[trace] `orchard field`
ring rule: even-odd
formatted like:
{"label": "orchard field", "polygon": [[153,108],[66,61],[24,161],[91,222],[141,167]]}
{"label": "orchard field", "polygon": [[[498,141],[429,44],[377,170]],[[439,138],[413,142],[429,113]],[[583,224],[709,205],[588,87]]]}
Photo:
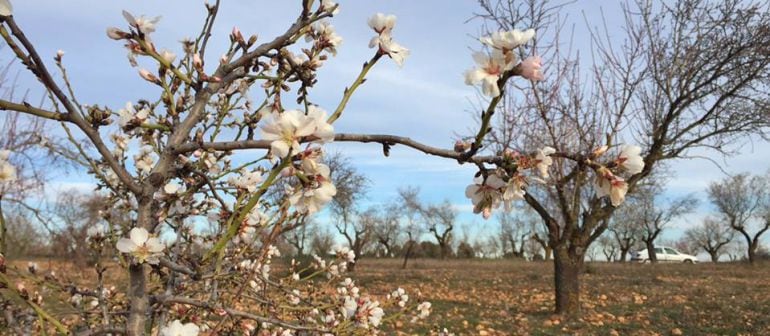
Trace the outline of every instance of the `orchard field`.
{"label": "orchard field", "polygon": [[540,262],[490,261],[456,261],[420,260],[413,262],[407,270],[401,270],[398,260],[364,260],[359,267],[356,277],[359,283],[371,291],[378,289],[384,291],[395,283],[404,284],[409,292],[421,292],[433,305],[433,316],[418,330],[404,330],[404,334],[425,334],[434,323],[459,335],[750,335],[770,335],[770,265],[762,264],[753,267],[742,264],[721,263],[716,265],[708,263],[692,265],[670,264],[651,265],[607,263],[587,263],[583,276],[582,299],[583,316],[576,321],[567,323],[552,315],[554,298],[553,287],[552,264]]}
{"label": "orchard field", "polygon": [[[552,314],[554,301],[552,263],[503,260],[448,260],[420,259],[412,261],[406,270],[401,270],[401,259],[363,259],[352,277],[371,295],[383,297],[393,289],[394,284],[400,284],[410,293],[432,303],[434,310],[428,319],[413,324],[391,323],[384,329],[386,335],[429,335],[445,328],[456,335],[769,335],[770,329],[770,264],[749,265],[740,263],[665,264],[651,265],[611,263],[587,263],[582,278],[582,316],[573,321],[567,321]],[[64,278],[89,277],[90,268],[82,272],[60,262],[35,260],[46,271],[51,267]],[[120,286],[127,281],[108,274],[107,282]],[[70,307],[51,310],[65,317]],[[26,263],[16,262],[15,266],[22,270]]]}

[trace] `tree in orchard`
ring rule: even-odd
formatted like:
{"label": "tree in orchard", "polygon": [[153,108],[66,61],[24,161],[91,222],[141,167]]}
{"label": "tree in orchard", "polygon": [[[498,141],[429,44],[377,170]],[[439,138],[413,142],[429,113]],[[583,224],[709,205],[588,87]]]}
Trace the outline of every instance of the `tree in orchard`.
{"label": "tree in orchard", "polygon": [[[472,150],[486,145],[502,155],[489,156],[493,168],[480,167],[479,181],[472,192],[478,212],[487,213],[511,198],[522,199],[539,214],[548,233],[544,240],[553,248],[557,313],[572,315],[580,311],[580,271],[588,247],[607,230],[612,216],[627,193],[634,194],[648,177],[661,173],[674,160],[714,155],[730,155],[735,147],[753,135],[767,139],[770,122],[770,96],[766,94],[770,76],[770,5],[760,1],[679,1],[665,5],[643,0],[622,5],[622,28],[590,23],[586,38],[591,43],[582,48],[563,31],[568,4],[545,1],[481,0],[477,16],[493,36],[482,40],[493,45],[498,55],[504,50],[502,31],[508,31],[516,27],[532,27],[538,33],[529,50],[517,49],[520,57],[538,55],[521,63],[541,65],[547,70],[535,75],[542,80],[528,84],[521,81],[499,82],[498,89],[486,89],[487,94],[499,91],[504,95],[490,97],[491,107],[480,114],[480,130],[477,137],[468,137]],[[541,169],[539,176],[522,174],[534,166]],[[522,190],[503,186],[515,180]],[[534,148],[541,148],[534,160],[530,154]],[[620,145],[631,140],[641,146]]]}

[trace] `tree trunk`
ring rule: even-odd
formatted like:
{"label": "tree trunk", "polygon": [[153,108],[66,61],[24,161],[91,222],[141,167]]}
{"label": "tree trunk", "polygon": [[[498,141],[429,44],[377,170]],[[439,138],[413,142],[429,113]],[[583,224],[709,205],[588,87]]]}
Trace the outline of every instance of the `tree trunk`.
{"label": "tree trunk", "polygon": [[441,241],[439,241],[440,254],[440,258],[441,260],[445,260],[447,256],[447,247],[445,242]]}
{"label": "tree trunk", "polygon": [[546,261],[551,259],[552,253],[552,248],[550,247],[545,247],[544,250],[544,260]]}
{"label": "tree trunk", "polygon": [[646,249],[647,247],[649,261],[652,263],[656,263],[658,262],[656,253],[655,252],[654,247],[653,240],[647,240],[649,241],[645,241]]}
{"label": "tree trunk", "polygon": [[629,249],[630,251],[630,247],[625,249],[621,248],[619,260],[618,261],[622,263],[626,262],[626,259]]}
{"label": "tree trunk", "polygon": [[577,316],[580,312],[580,291],[579,276],[583,263],[583,256],[569,253],[567,249],[562,247],[555,250],[554,257],[554,278],[556,303],[555,312],[557,314],[569,316]]}
{"label": "tree trunk", "polygon": [[411,242],[411,239],[406,250],[404,257],[403,263],[401,268],[404,269],[406,269],[408,260],[410,258],[414,244],[414,242]]}
{"label": "tree trunk", "polygon": [[0,197],[0,255],[1,255],[7,258],[8,257],[7,250],[7,223],[6,225],[4,214],[2,210],[2,200]]}
{"label": "tree trunk", "polygon": [[753,265],[755,261],[756,256],[757,244],[749,244],[748,251],[748,259],[749,263]]}
{"label": "tree trunk", "polygon": [[708,251],[709,254],[713,263],[717,263],[718,261],[719,255],[716,250],[712,251]]}
{"label": "tree trunk", "polygon": [[[140,264],[136,265],[132,263],[129,267],[129,289],[127,293],[130,305],[126,329],[127,336],[138,336],[146,334],[146,321],[149,308],[149,300],[146,290],[146,268],[144,264]],[[154,227],[152,216],[152,203],[151,198],[145,198],[140,200],[137,213],[137,226],[152,232]]]}
{"label": "tree trunk", "polygon": [[130,299],[130,306],[129,317],[127,325],[127,334],[130,336],[139,336],[145,334],[145,328],[146,316],[149,305],[145,290],[145,268],[144,264],[139,264],[129,266],[129,284],[130,286],[128,294]]}

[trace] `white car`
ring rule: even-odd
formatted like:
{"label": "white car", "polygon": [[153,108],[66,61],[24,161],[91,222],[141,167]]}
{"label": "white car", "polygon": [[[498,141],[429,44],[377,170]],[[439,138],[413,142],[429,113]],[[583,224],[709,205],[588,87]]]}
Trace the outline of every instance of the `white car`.
{"label": "white car", "polygon": [[[697,257],[692,255],[682,253],[670,247],[665,247],[659,246],[654,248],[658,262],[671,262],[690,263],[694,263],[698,262]],[[646,248],[639,251],[633,253],[631,260],[639,262],[650,262],[648,254],[648,250]]]}

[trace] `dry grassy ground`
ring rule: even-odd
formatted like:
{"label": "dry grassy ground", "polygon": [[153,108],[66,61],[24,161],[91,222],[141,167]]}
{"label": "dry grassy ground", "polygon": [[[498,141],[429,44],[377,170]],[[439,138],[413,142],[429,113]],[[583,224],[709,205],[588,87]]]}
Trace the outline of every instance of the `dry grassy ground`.
{"label": "dry grassy ground", "polygon": [[[357,266],[357,272],[352,276],[370,295],[383,296],[400,285],[408,290],[416,303],[418,291],[423,299],[433,302],[433,316],[419,324],[392,325],[385,335],[426,335],[437,326],[448,329],[458,335],[770,335],[770,264],[761,264],[753,267],[743,264],[668,264],[656,265],[595,263],[587,265],[582,281],[583,315],[578,321],[564,321],[553,315],[552,263],[531,263],[506,260],[489,261],[477,260],[460,261],[412,260],[407,270],[400,270],[400,260],[382,260],[364,259]],[[41,268],[53,267],[66,277],[90,278],[92,270],[82,270],[63,263],[39,261]],[[111,272],[108,282],[119,286],[126,281],[116,272]],[[15,265],[20,268],[27,262],[16,261]],[[66,314],[65,309],[54,313]]]}
{"label": "dry grassy ground", "polygon": [[752,267],[744,264],[700,264],[694,265],[672,264],[653,265],[596,263],[587,265],[586,272],[582,277],[583,318],[573,322],[563,321],[553,316],[552,267],[551,263],[532,263],[509,261],[449,261],[417,260],[406,270],[399,269],[400,263],[395,260],[362,260],[355,279],[369,291],[384,291],[399,283],[412,292],[419,290],[427,300],[433,302],[434,310],[432,318],[418,330],[403,330],[407,334],[424,334],[433,324],[448,328],[459,335],[770,335],[770,264],[763,264]]}

